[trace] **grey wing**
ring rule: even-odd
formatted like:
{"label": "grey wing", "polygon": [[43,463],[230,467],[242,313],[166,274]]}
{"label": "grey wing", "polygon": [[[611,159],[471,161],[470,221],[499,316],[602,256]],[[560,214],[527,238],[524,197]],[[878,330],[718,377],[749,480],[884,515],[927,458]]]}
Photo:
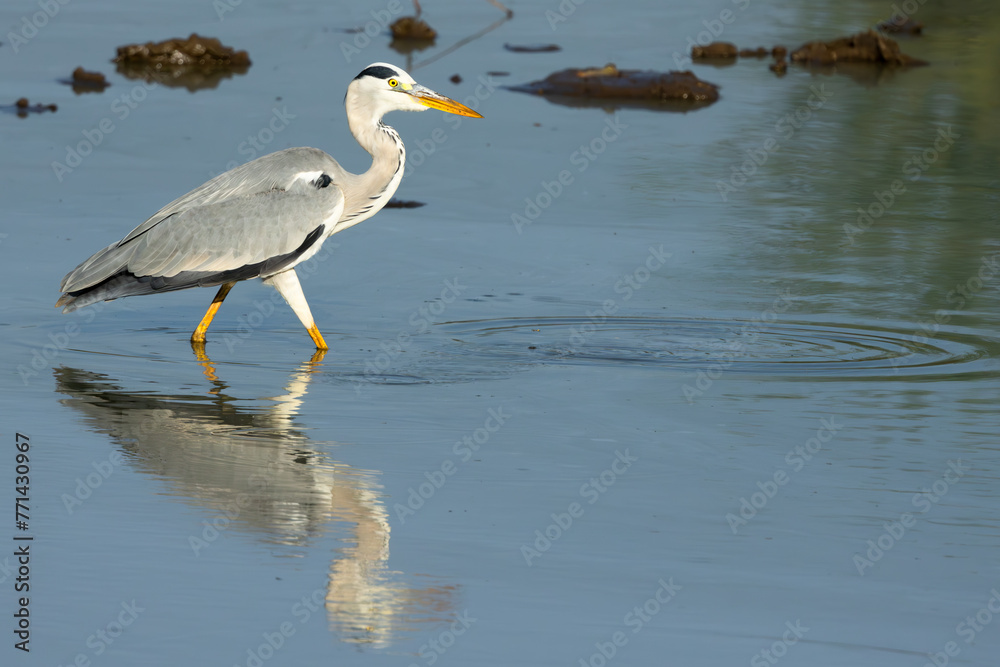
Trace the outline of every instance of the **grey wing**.
{"label": "grey wing", "polygon": [[278,152],[231,170],[167,205],[120,241],[93,255],[62,280],[61,289],[65,294],[56,305],[65,305],[67,312],[96,301],[131,295],[203,286],[273,274],[293,265],[325,239],[343,214],[344,195],[333,179],[344,172],[334,160],[320,150],[299,148]]}

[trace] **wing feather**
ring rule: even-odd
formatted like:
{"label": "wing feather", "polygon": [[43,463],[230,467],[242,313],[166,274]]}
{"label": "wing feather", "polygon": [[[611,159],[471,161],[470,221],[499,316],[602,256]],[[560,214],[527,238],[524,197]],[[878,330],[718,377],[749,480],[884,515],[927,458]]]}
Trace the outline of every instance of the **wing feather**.
{"label": "wing feather", "polygon": [[[333,158],[316,148],[293,148],[268,155],[224,173],[165,206],[118,242],[94,254],[66,276],[60,285],[63,292],[80,292],[125,271],[138,276],[173,276],[183,272],[228,271],[292,252],[322,223],[331,231],[343,213],[344,194],[337,182],[343,171]],[[333,178],[324,188],[312,184],[323,173]]]}

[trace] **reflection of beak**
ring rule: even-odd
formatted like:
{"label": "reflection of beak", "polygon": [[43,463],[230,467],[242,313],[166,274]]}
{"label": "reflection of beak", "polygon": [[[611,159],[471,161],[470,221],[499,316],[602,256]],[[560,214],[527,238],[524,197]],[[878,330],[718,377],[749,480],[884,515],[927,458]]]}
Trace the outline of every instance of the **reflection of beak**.
{"label": "reflection of beak", "polygon": [[414,85],[412,89],[405,92],[413,97],[419,102],[428,107],[445,111],[454,114],[477,118],[482,118],[483,116],[470,108],[452,99],[437,93],[423,86]]}

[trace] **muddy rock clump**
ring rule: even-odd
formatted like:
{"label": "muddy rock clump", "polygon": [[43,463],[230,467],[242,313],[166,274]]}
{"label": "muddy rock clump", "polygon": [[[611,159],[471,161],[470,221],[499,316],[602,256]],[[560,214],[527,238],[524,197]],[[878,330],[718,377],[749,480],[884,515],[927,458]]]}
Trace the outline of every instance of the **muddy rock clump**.
{"label": "muddy rock clump", "polygon": [[87,71],[82,67],[77,67],[72,73],[70,78],[60,80],[61,82],[72,86],[74,93],[81,94],[91,92],[101,92],[107,87],[111,85],[107,80],[104,74],[100,72]]}
{"label": "muddy rock clump", "polygon": [[250,66],[251,62],[246,51],[239,51],[224,45],[217,39],[192,34],[188,39],[176,38],[154,43],[134,44],[118,47],[116,57],[112,60],[121,74],[131,79],[140,79],[172,87],[185,87],[192,91],[200,89],[217,87],[221,80],[237,74],[244,74]]}
{"label": "muddy rock clump", "polygon": [[706,59],[733,59],[737,58],[739,51],[735,44],[725,42],[713,42],[704,46],[696,45],[691,48],[691,57],[693,60]]}
{"label": "muddy rock clump", "polygon": [[804,44],[790,54],[790,61],[815,66],[833,65],[839,63],[870,63],[894,66],[911,66],[928,65],[926,61],[919,60],[901,52],[898,43],[872,29],[852,36],[839,38],[829,42],[815,41]]}
{"label": "muddy rock clump", "polygon": [[512,90],[546,96],[576,97],[580,98],[658,102],[683,101],[710,103],[719,99],[718,86],[702,80],[690,72],[665,72],[630,70],[619,70],[613,63],[601,68],[567,69],[556,72],[542,80],[511,87]]}

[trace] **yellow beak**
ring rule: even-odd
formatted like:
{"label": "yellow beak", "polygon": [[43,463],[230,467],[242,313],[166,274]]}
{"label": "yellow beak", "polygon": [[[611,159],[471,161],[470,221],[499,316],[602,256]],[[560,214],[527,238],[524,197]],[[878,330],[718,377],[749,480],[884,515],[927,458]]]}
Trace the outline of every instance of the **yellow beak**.
{"label": "yellow beak", "polygon": [[482,118],[482,115],[470,108],[452,99],[437,93],[423,86],[414,86],[412,90],[405,91],[425,106],[458,115],[476,118]]}

